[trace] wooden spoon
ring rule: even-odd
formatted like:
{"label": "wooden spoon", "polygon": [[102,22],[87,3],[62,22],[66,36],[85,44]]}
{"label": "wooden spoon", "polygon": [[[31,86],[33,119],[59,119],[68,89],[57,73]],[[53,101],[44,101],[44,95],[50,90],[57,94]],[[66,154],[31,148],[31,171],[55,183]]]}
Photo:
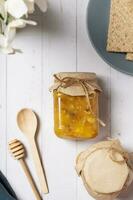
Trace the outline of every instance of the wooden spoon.
{"label": "wooden spoon", "polygon": [[24,159],[25,157],[25,150],[24,146],[19,140],[15,139],[15,140],[10,141],[8,145],[9,145],[9,149],[12,155],[15,159],[19,161],[25,173],[25,175],[26,175],[32,189],[36,198],[36,200],[41,200],[41,197],[38,191],[34,181],[27,165]]}
{"label": "wooden spoon", "polygon": [[42,165],[41,158],[40,160],[39,152],[37,148],[36,141],[36,134],[38,125],[38,121],[36,116],[34,112],[30,109],[23,109],[18,113],[17,120],[18,125],[21,130],[25,135],[27,138],[30,145],[31,150],[33,158],[34,164],[35,164],[36,172],[38,176],[40,183],[41,191],[46,194],[49,192],[48,189],[47,181],[45,175]]}

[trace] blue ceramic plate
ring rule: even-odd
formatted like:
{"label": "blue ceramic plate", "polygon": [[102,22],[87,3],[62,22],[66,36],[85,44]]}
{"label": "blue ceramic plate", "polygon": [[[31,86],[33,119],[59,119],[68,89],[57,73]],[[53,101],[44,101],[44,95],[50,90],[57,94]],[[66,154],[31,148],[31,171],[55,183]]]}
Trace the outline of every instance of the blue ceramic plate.
{"label": "blue ceramic plate", "polygon": [[116,69],[120,71],[128,74],[133,75],[133,62],[125,60],[125,55],[127,54],[117,53],[108,53],[106,50],[107,38],[108,26],[109,22],[110,4],[110,0],[89,0],[89,4],[87,10],[87,27],[90,39],[94,47],[100,56],[111,66]]}

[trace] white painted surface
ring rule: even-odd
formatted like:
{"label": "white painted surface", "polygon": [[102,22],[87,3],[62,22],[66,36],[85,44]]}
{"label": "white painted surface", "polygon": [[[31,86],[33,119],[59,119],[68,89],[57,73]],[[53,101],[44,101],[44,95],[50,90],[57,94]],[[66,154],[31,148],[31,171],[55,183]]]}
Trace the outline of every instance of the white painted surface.
{"label": "white painted surface", "polygon": [[[133,77],[118,72],[111,68],[97,55],[88,38],[86,28],[86,8],[89,0],[49,0],[49,11],[44,15],[37,10],[36,14],[31,17],[38,21],[38,27],[29,27],[19,32],[14,43],[15,47],[23,49],[23,54],[18,54],[11,56],[0,55],[0,158],[0,168],[7,177],[18,196],[20,200],[34,200],[34,197],[18,162],[13,160],[10,156],[7,149],[7,144],[9,140],[16,137],[22,140],[28,151],[28,155],[27,162],[38,185],[39,186],[27,141],[24,136],[19,130],[16,123],[16,115],[19,110],[24,107],[29,107],[35,110],[40,117],[41,125],[39,133],[39,145],[45,165],[48,181],[50,193],[47,195],[43,195],[44,199],[49,200],[92,200],[84,188],[81,179],[77,177],[74,168],[76,155],[92,143],[105,137],[106,133],[111,130],[112,136],[119,137],[124,145],[133,151],[133,137],[132,133],[133,127],[132,123],[133,107],[133,95],[132,91],[133,83]],[[61,71],[91,71],[96,72],[99,77],[104,92],[101,98],[101,117],[107,123],[107,127],[102,130],[98,139],[92,141],[80,142],[67,141],[59,139],[54,135],[53,128],[53,112],[52,97],[48,89],[52,82],[52,74]],[[119,199],[132,200],[131,195]]]}

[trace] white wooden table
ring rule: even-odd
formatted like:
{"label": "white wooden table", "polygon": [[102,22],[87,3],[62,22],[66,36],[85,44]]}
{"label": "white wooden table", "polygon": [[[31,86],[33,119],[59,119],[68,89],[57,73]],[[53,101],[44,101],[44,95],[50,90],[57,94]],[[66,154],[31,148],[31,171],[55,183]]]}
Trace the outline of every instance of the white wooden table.
{"label": "white wooden table", "polygon": [[[45,200],[93,200],[87,193],[83,186],[82,181],[78,178],[74,169],[76,155],[95,141],[78,142],[68,141],[59,139],[54,135],[53,126],[53,114],[52,95],[49,91],[49,87],[52,82],[52,74],[61,71],[75,71],[96,72],[99,77],[103,92],[101,99],[101,118],[107,123],[107,127],[101,131],[99,138],[97,140],[103,139],[110,128],[112,136],[119,137],[125,146],[133,152],[133,77],[121,73],[111,68],[99,57],[93,48],[88,38],[86,27],[86,8],[89,0],[49,0],[49,11],[44,15],[37,10],[36,15],[31,17],[39,22],[37,27],[27,27],[26,29],[19,31],[13,46],[23,49],[23,54],[18,54],[11,56],[0,55],[0,168],[7,177],[18,196],[20,200],[34,200],[34,197],[26,179],[20,167],[18,162],[13,160],[8,153],[7,144],[9,140],[16,137],[22,140],[28,150],[28,155],[27,162],[37,182],[38,183],[27,142],[24,136],[17,127],[16,120],[16,114],[21,108],[28,107],[34,109],[40,117],[41,122],[41,126],[39,134],[39,144],[46,170],[50,192],[49,194],[43,196]],[[129,200],[133,199],[133,197],[126,197],[121,199]]]}

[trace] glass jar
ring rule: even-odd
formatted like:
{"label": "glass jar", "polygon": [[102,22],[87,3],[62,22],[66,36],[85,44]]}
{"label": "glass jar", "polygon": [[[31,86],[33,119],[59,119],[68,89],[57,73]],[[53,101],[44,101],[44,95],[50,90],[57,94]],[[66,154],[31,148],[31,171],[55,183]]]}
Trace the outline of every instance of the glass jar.
{"label": "glass jar", "polygon": [[[91,73],[60,73],[55,76],[56,88],[53,90],[54,104],[54,128],[56,135],[62,138],[75,139],[81,140],[88,139],[96,137],[99,131],[99,125],[98,116],[99,112],[98,105],[98,98],[100,89],[96,82],[96,75]],[[87,88],[84,81],[86,80],[86,84],[89,83]],[[56,86],[57,83],[58,86]]]}

